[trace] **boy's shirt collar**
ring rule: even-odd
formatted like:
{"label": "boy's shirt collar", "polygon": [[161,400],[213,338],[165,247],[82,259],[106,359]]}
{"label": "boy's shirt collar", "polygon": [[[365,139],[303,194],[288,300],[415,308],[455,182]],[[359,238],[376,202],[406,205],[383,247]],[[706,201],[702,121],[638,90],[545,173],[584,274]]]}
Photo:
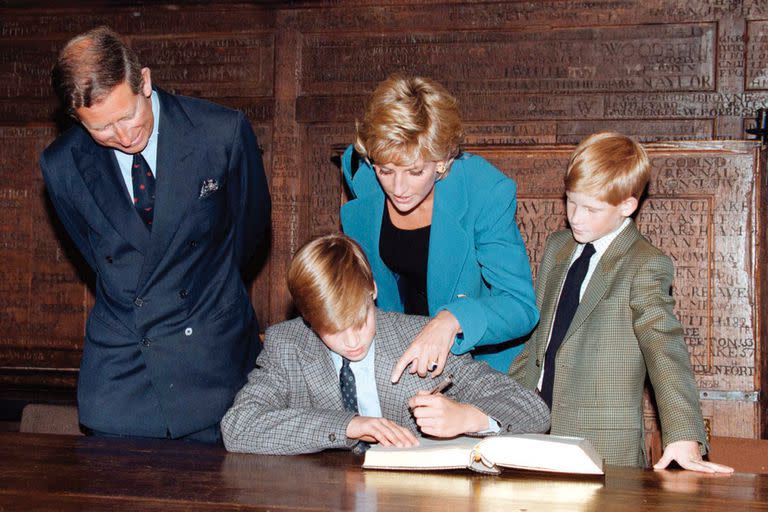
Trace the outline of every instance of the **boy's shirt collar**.
{"label": "boy's shirt collar", "polygon": [[[376,383],[375,372],[375,363],[376,337],[374,337],[367,354],[361,361],[350,361],[350,368],[354,374],[357,393],[359,414],[362,416],[377,417],[382,417],[381,407]],[[326,347],[331,357],[338,378],[342,364],[342,357]]]}
{"label": "boy's shirt collar", "polygon": [[[630,217],[627,217],[617,229],[606,235],[592,242],[591,242],[595,250],[595,255],[591,258],[591,262],[597,262],[602,256],[611,244],[632,221]],[[586,244],[582,244],[578,243],[571,260],[571,264],[577,257],[578,259]]]}

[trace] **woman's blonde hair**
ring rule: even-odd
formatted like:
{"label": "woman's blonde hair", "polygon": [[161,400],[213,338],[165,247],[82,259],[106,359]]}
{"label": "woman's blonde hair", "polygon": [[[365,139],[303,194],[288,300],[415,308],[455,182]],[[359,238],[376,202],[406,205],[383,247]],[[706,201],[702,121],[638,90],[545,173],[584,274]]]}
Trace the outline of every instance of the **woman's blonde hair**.
{"label": "woman's blonde hair", "polygon": [[650,178],[650,161],[646,152],[640,144],[627,136],[612,132],[602,132],[586,137],[576,148],[570,160],[564,181],[566,191],[586,193],[615,206],[632,196],[639,200]]}
{"label": "woman's blonde hair", "polygon": [[355,150],[370,162],[383,163],[393,163],[397,165],[411,165],[421,157],[426,161],[449,161],[458,155],[463,136],[460,116],[456,99],[440,84],[428,78],[418,77],[406,77],[395,73],[378,85],[368,100],[363,120],[356,122]]}
{"label": "woman's blonde hair", "polygon": [[313,240],[306,244],[295,254],[288,269],[287,282],[294,304],[303,317],[318,334],[334,334],[349,328],[360,328],[365,324],[369,307],[373,304],[375,288],[372,272],[362,249],[355,241],[343,234],[331,234]]}

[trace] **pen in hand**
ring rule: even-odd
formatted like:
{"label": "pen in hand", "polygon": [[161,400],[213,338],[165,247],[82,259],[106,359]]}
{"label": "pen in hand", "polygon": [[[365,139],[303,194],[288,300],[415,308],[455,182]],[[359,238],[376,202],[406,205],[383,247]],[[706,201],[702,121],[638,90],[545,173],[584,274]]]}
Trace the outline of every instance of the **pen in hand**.
{"label": "pen in hand", "polygon": [[429,393],[431,395],[440,393],[453,384],[453,374],[449,374],[449,375],[433,388]]}

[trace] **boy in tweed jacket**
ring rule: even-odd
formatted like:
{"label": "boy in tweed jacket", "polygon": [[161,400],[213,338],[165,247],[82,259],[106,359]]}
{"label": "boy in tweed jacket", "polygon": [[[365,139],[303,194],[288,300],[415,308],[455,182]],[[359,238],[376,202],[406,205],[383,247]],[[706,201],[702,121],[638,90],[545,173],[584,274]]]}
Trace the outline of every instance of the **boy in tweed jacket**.
{"label": "boy in tweed jacket", "polygon": [[[551,434],[582,436],[590,440],[609,465],[645,466],[642,393],[647,374],[654,389],[662,429],[664,454],[654,468],[665,468],[673,459],[683,468],[705,472],[731,472],[730,468],[701,460],[708,448],[697,391],[681,326],[673,312],[674,301],[670,295],[673,273],[672,261],[643,237],[631,219],[650,177],[650,163],[644,148],[630,138],[614,133],[600,133],[584,139],[572,155],[565,178],[567,218],[571,229],[552,234],[547,241],[536,284],[537,304],[541,312],[541,321],[509,371],[526,388],[538,390],[551,407]],[[572,271],[581,261],[582,277],[571,280]]]}
{"label": "boy in tweed jacket", "polygon": [[[427,322],[429,318],[378,311],[374,305],[376,289],[368,262],[358,244],[344,235],[334,234],[314,240],[298,251],[289,268],[288,285],[295,304],[302,317],[275,325],[267,330],[264,348],[248,381],[221,422],[225,446],[231,451],[271,454],[294,454],[315,452],[331,448],[356,448],[360,442],[379,443],[386,446],[412,446],[418,444],[417,433],[440,437],[452,437],[463,433],[526,432],[545,432],[549,426],[549,415],[545,404],[531,391],[524,389],[510,377],[493,370],[485,363],[472,360],[470,356],[449,356],[444,374],[453,374],[454,384],[443,393],[428,394],[419,375],[406,374],[394,385],[391,380],[392,369],[402,353]],[[340,386],[340,374],[345,366],[353,371],[357,411],[346,409]]]}

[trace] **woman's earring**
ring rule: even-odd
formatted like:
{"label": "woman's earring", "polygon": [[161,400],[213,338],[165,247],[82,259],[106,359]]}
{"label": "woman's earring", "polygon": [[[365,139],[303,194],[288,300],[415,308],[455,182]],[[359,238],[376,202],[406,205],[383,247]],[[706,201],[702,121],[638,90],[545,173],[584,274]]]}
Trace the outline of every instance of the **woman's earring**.
{"label": "woman's earring", "polygon": [[437,163],[436,170],[436,174],[440,175],[444,174],[446,169],[446,165],[444,161],[441,161]]}

